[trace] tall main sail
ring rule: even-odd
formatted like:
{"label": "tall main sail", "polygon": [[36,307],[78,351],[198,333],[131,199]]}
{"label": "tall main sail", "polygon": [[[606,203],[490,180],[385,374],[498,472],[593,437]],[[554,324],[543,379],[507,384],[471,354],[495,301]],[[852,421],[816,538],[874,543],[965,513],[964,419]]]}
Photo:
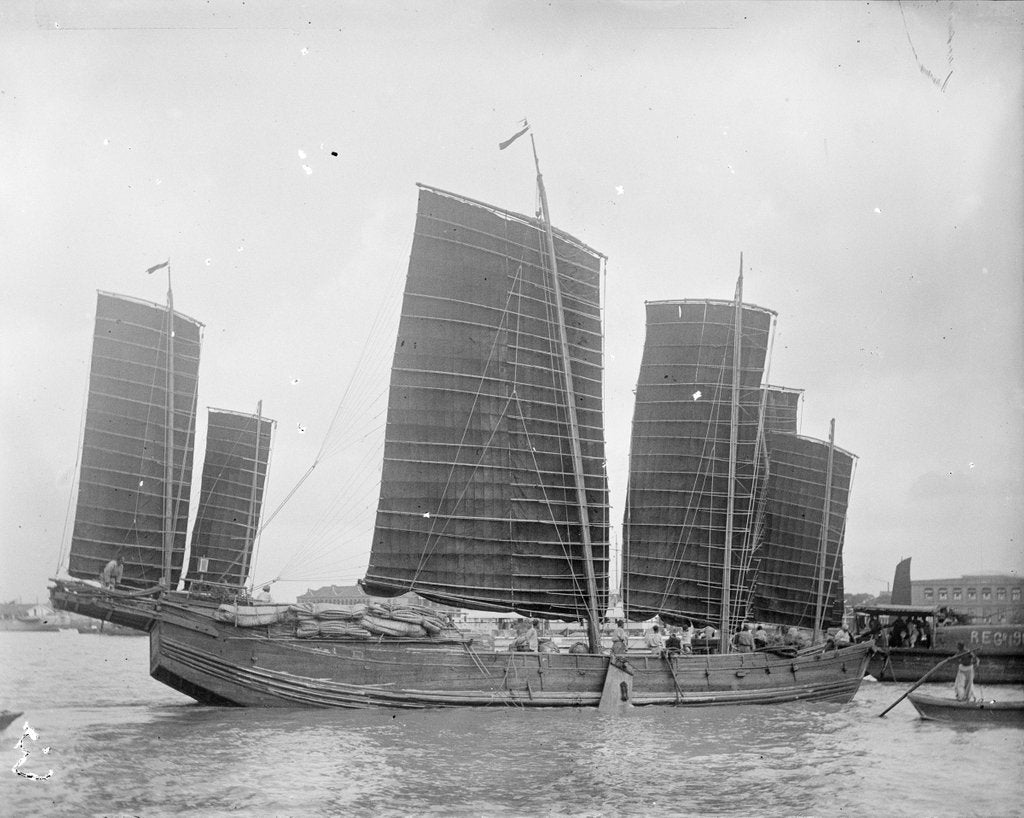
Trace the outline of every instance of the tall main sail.
{"label": "tall main sail", "polygon": [[[392,372],[381,490],[373,546],[363,587],[368,593],[389,596],[412,590],[430,599],[465,607],[574,618],[587,616],[587,590],[558,327],[542,225],[537,220],[432,188],[421,187],[415,233]],[[608,504],[603,424],[603,343],[600,304],[602,255],[567,234],[555,230],[555,244],[574,381],[599,607],[608,605]]]}
{"label": "tall main sail", "polygon": [[207,439],[198,512],[194,523],[187,576],[189,588],[210,587],[241,588],[248,576],[255,534],[262,506],[274,421],[257,415],[210,408],[208,412]]}
{"label": "tall main sail", "polygon": [[[717,624],[721,616],[721,599],[725,552],[735,305],[732,301],[684,300],[647,303],[646,335],[634,410],[623,551],[623,597],[628,616],[640,620],[660,614],[664,620]],[[758,481],[763,476],[759,458],[761,387],[773,312],[756,306],[743,305],[736,469],[730,585],[737,590],[749,586],[750,554],[756,542]]]}
{"label": "tall main sail", "polygon": [[[167,311],[163,306],[123,296],[100,292],[98,297],[77,505],[68,572],[77,578],[96,579],[107,562],[121,555],[124,559],[123,585],[139,588],[157,586],[163,571],[163,546],[167,400],[166,377],[168,362]],[[194,439],[198,371],[202,324],[185,315],[174,313],[174,392],[172,493],[173,509],[172,587],[176,584],[182,568],[188,518]]]}

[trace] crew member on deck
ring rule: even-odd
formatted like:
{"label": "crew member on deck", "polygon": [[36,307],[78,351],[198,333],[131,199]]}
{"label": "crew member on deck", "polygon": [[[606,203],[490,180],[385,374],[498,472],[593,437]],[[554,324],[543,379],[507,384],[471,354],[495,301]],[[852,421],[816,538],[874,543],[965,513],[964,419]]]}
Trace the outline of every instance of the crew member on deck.
{"label": "crew member on deck", "polygon": [[538,619],[533,619],[525,633],[526,641],[526,650],[530,652],[538,652],[539,644],[539,633],[540,623]]}
{"label": "crew member on deck", "polygon": [[654,625],[651,632],[645,635],[645,641],[651,655],[659,657],[663,655],[665,647],[663,638],[658,625]]}
{"label": "crew member on deck", "polygon": [[123,566],[124,560],[122,555],[109,561],[104,567],[101,573],[101,582],[104,588],[114,589],[120,583],[123,573]]}
{"label": "crew member on deck", "polygon": [[255,601],[262,603],[272,603],[273,601],[270,591],[270,585],[263,585],[262,591],[256,596]]}
{"label": "crew member on deck", "polygon": [[611,654],[614,656],[626,655],[628,648],[628,636],[624,626],[624,620],[618,619],[616,622],[616,627],[612,633],[612,639]]}
{"label": "crew member on deck", "polygon": [[732,641],[737,651],[741,653],[752,652],[754,649],[754,641],[752,632],[751,632],[749,623],[745,623],[734,636]]}

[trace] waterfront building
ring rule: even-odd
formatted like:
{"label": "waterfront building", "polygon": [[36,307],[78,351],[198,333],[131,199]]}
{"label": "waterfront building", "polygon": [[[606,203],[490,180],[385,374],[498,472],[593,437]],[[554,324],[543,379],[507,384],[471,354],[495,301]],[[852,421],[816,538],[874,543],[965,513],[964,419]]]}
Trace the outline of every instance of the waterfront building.
{"label": "waterfront building", "polygon": [[968,614],[976,619],[993,623],[1009,623],[1024,622],[1024,578],[1014,574],[980,573],[951,578],[911,580],[911,604],[950,608],[955,611]]}

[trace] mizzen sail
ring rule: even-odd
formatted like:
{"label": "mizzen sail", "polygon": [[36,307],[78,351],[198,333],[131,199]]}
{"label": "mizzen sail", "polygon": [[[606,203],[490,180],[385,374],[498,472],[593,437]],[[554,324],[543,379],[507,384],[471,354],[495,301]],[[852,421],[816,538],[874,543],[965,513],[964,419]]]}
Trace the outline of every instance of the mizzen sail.
{"label": "mizzen sail", "polygon": [[[769,431],[766,438],[770,466],[766,489],[767,497],[764,536],[757,551],[755,583],[750,616],[758,620],[813,629],[815,625],[816,591],[819,572],[824,569],[823,627],[841,625],[844,609],[843,551],[846,517],[852,481],[854,456],[838,448],[834,448],[830,483],[828,466],[829,443],[807,437]],[[828,526],[822,567],[822,534],[826,497],[829,503]]]}
{"label": "mizzen sail", "polygon": [[[466,607],[575,618],[587,616],[586,576],[581,547],[581,527],[569,434],[567,398],[543,227],[537,220],[424,186],[421,191],[391,381],[381,489],[374,540],[363,588],[369,593],[390,596],[413,590],[428,598]],[[555,231],[555,244],[572,369],[599,605],[608,604],[608,501],[604,454],[602,377],[603,349],[600,302],[601,255],[565,233]]]}
{"label": "mizzen sail", "polygon": [[[70,552],[69,573],[77,578],[96,579],[109,559],[124,557],[122,584],[131,587],[149,587],[157,585],[163,573],[163,538],[166,447],[165,443],[167,394],[166,375],[168,365],[167,310],[163,306],[101,291],[98,296],[77,505]],[[202,324],[180,313],[174,313],[174,398],[172,470],[173,539],[171,588],[177,582],[182,568],[188,518],[195,425],[197,382]]]}
{"label": "mizzen sail", "polygon": [[190,588],[205,587],[242,587],[249,572],[255,534],[262,506],[274,421],[257,415],[210,408],[208,412],[206,447],[198,511],[193,527],[187,582]]}

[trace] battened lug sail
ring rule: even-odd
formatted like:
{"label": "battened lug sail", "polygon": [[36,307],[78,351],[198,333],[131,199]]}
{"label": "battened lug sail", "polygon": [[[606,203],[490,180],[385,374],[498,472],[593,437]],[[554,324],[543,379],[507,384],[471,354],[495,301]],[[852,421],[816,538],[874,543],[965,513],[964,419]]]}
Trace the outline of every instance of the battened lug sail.
{"label": "battened lug sail", "polygon": [[243,586],[249,571],[254,535],[259,521],[267,472],[274,421],[257,415],[210,408],[208,415],[206,447],[199,505],[193,529],[187,576],[188,588],[195,590]]}
{"label": "battened lug sail", "polygon": [[766,438],[770,469],[767,485],[767,502],[763,541],[757,552],[756,579],[751,615],[758,620],[814,629],[816,596],[810,590],[816,588],[819,574],[822,528],[826,495],[830,499],[829,526],[825,550],[824,628],[841,625],[844,610],[843,543],[855,456],[838,448],[834,448],[831,489],[827,491],[829,443],[811,438],[769,431]]}
{"label": "battened lug sail", "polygon": [[890,600],[891,604],[904,604],[908,605],[912,604],[911,571],[911,558],[908,557],[901,560],[897,565],[895,570]]}
{"label": "battened lug sail", "polygon": [[[411,591],[447,604],[552,617],[583,618],[586,614],[586,581],[558,331],[542,226],[534,219],[422,186],[391,381],[381,490],[373,546],[363,587],[368,594],[391,596]],[[569,235],[556,230],[555,244],[573,371],[599,606],[606,607],[608,582],[608,506],[603,421],[600,283],[602,256]]]}
{"label": "battened lug sail", "polygon": [[765,385],[764,390],[764,427],[766,431],[773,431],[798,434],[799,404],[803,394],[802,390],[778,386]]}
{"label": "battened lug sail", "polygon": [[[629,618],[640,620],[657,615],[670,622],[717,623],[720,617],[727,504],[735,304],[727,301],[687,300],[648,303],[645,342],[635,399],[623,548],[623,598]],[[756,526],[756,485],[761,475],[758,450],[761,386],[773,312],[746,304],[743,308],[732,571],[732,588],[742,588],[751,550]]]}
{"label": "battened lug sail", "polygon": [[[158,304],[101,292],[98,297],[76,514],[70,551],[69,574],[80,579],[97,579],[108,560],[124,557],[123,585],[139,588],[157,586],[163,573],[163,551],[168,347],[166,308]],[[172,588],[180,576],[185,546],[193,454],[198,370],[202,325],[190,317],[174,313],[173,519]]]}

